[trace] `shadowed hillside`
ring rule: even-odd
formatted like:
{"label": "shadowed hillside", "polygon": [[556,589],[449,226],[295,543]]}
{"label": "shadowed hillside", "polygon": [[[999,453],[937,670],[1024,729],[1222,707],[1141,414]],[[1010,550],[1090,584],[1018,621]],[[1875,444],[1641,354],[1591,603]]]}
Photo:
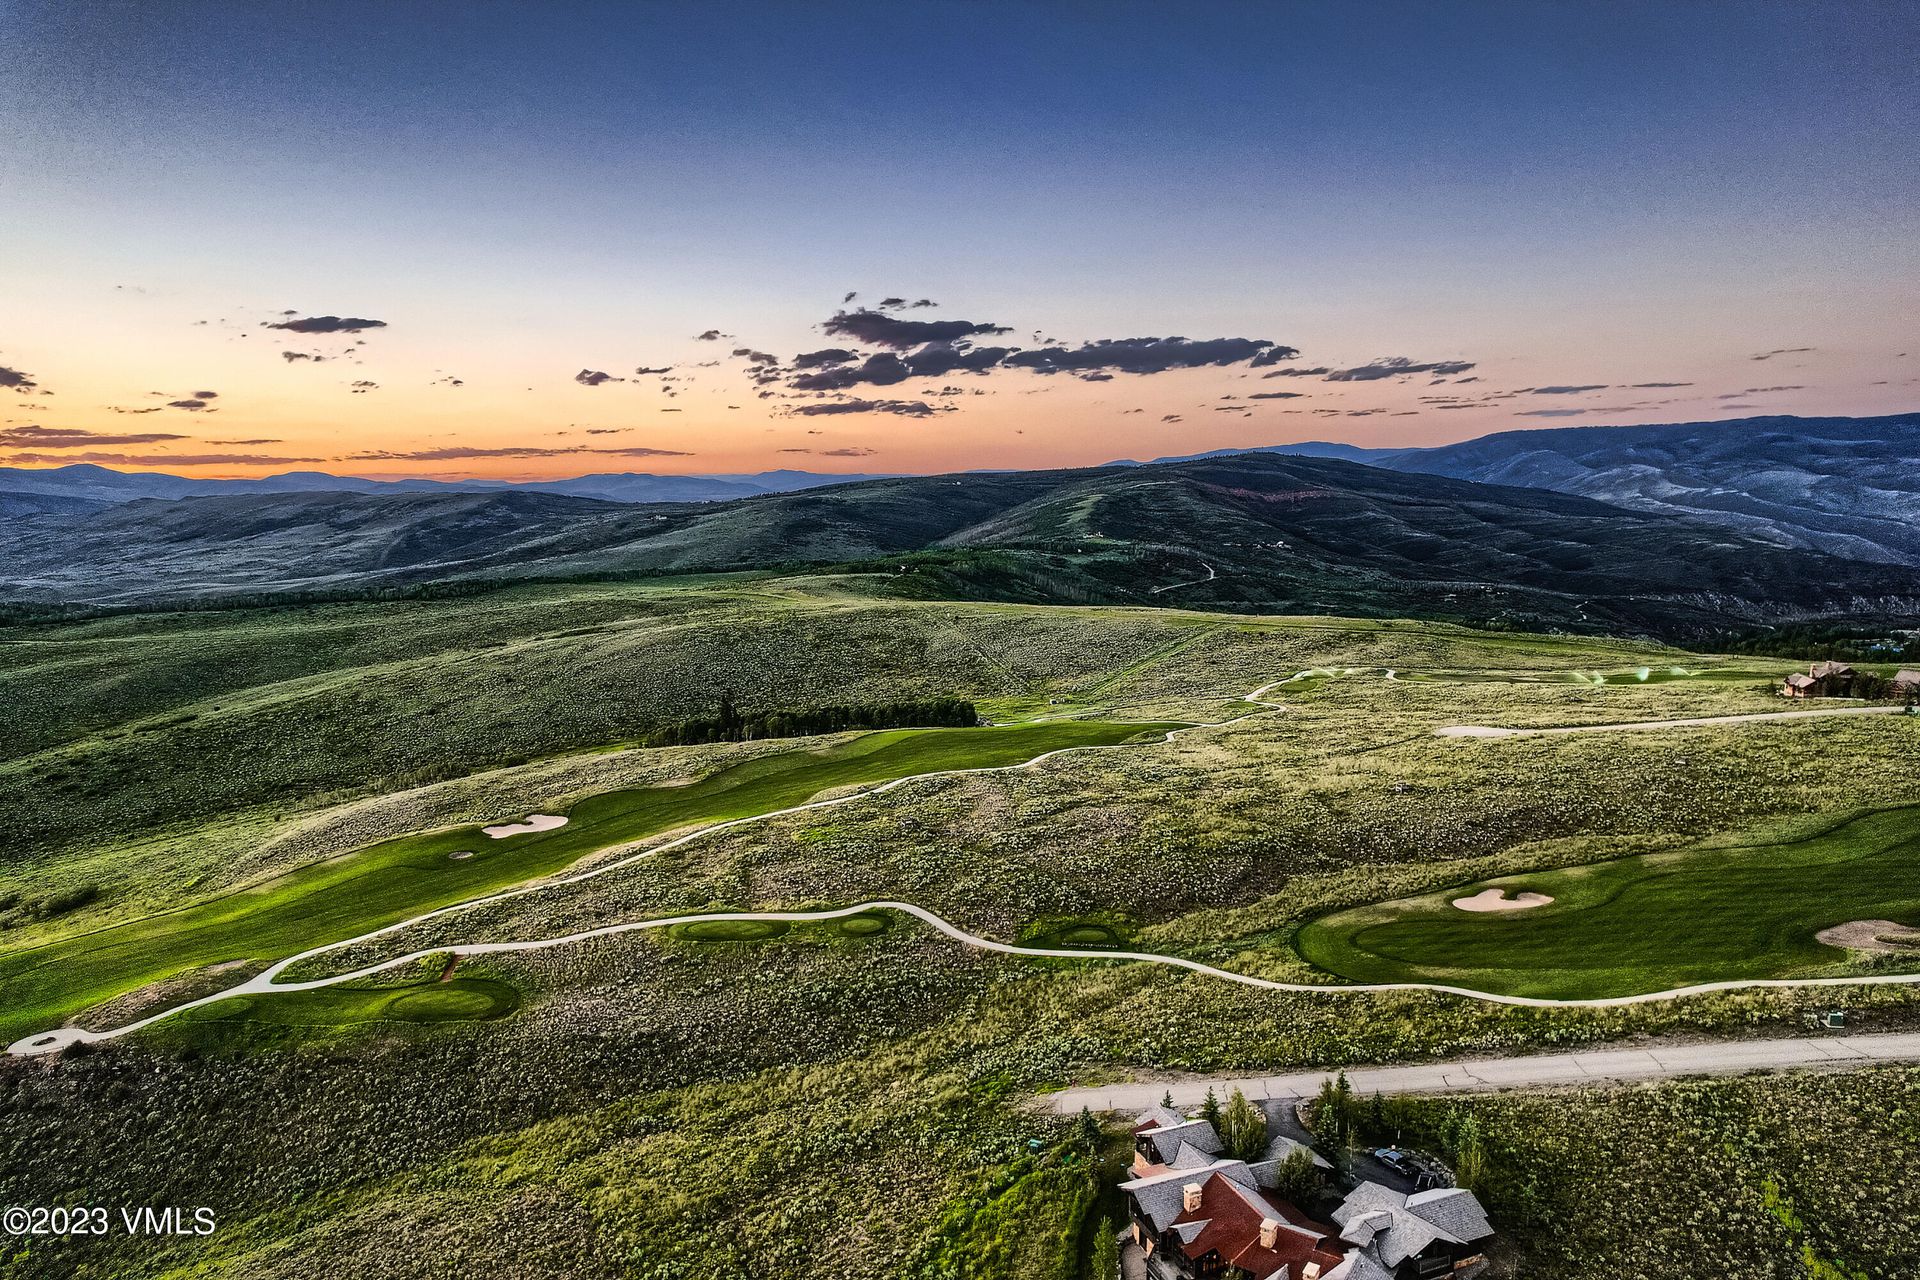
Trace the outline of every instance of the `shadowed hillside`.
{"label": "shadowed hillside", "polygon": [[1920,607],[1914,571],[1774,545],[1698,520],[1626,510],[1577,496],[1391,471],[1344,461],[1262,453],[1141,467],[885,479],[716,504],[616,504],[521,491],[425,495],[254,495],[124,504],[101,512],[23,518],[0,533],[14,601],[136,602],[260,592],[367,590],[430,581],[619,576],[828,565],[874,570],[874,590],[917,597],[1185,605],[1238,610],[1387,614],[1683,635],[1744,623],[1852,615],[1905,615]]}

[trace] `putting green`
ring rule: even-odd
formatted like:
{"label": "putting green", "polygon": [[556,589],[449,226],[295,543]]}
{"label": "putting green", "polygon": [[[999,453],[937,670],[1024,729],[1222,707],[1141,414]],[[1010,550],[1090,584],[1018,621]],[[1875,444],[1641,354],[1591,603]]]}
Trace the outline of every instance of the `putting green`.
{"label": "putting green", "polygon": [[785,921],[738,919],[693,922],[676,927],[673,932],[676,937],[686,940],[701,942],[749,942],[765,940],[784,935],[791,930],[791,924]]}
{"label": "putting green", "polygon": [[520,993],[507,983],[485,978],[455,978],[445,982],[431,981],[400,987],[335,986],[302,991],[238,997],[186,1011],[179,1016],[180,1023],[207,1024],[242,1023],[275,1027],[337,1027],[378,1022],[428,1023],[488,1020],[508,1015],[520,1007]]}
{"label": "putting green", "polygon": [[[1804,976],[1846,962],[1847,951],[1817,942],[1816,932],[1848,921],[1879,918],[1920,924],[1920,805],[1863,813],[1803,839],[1702,846],[1557,870],[1500,877],[1435,893],[1350,909],[1308,922],[1294,938],[1303,958],[1328,972],[1359,982],[1431,981],[1501,994],[1556,998],[1625,996],[1723,980]],[[1518,911],[1469,913],[1450,904],[1488,888],[1550,895],[1553,903]]]}
{"label": "putting green", "polygon": [[672,830],[771,812],[796,805],[828,789],[867,785],[944,770],[1015,765],[1061,748],[1116,744],[1144,734],[1158,735],[1178,725],[1060,721],[1000,727],[890,730],[870,733],[822,749],[781,752],[730,766],[688,785],[635,788],[593,796],[571,807],[565,826],[496,840],[469,826],[397,838],[178,910],[0,955],[0,1045],[50,1026],[100,1002],[185,971],[233,960],[270,961],[560,871],[588,853]]}

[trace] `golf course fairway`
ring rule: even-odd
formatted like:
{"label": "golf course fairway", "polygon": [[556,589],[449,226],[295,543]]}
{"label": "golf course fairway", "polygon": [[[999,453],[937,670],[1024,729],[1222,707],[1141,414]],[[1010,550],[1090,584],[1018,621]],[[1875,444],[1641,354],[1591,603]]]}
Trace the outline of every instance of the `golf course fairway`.
{"label": "golf course fairway", "polygon": [[[1862,813],[1807,837],[1783,842],[1720,843],[1554,870],[1504,876],[1414,897],[1348,909],[1308,922],[1293,941],[1301,957],[1326,971],[1357,982],[1429,981],[1499,994],[1562,999],[1618,997],[1725,980],[1803,977],[1847,962],[1847,951],[1816,941],[1819,930],[1856,920],[1920,921],[1920,807],[1909,806]],[[1452,903],[1489,889],[1546,895],[1553,902],[1523,910],[1469,913]]]}
{"label": "golf course fairway", "polygon": [[0,1045],[34,1030],[60,1025],[84,1009],[157,981],[206,966],[241,961],[265,963],[563,870],[588,853],[677,829],[770,813],[805,802],[825,790],[868,785],[948,770],[1013,766],[1058,749],[1114,745],[1143,734],[1159,735],[1180,725],[1080,721],[1056,721],[1000,727],[911,729],[871,732],[825,748],[782,752],[729,766],[690,784],[636,788],[590,796],[566,811],[566,825],[495,840],[477,824],[392,839],[173,911],[0,955]]}

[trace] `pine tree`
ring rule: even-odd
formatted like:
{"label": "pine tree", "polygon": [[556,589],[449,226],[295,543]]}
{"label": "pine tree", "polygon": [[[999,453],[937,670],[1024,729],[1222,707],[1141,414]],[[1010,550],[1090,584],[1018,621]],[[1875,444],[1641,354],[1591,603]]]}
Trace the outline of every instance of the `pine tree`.
{"label": "pine tree", "polygon": [[1256,1160],[1264,1152],[1266,1144],[1267,1124],[1265,1115],[1249,1101],[1240,1089],[1235,1088],[1231,1094],[1219,1127],[1225,1152],[1230,1158],[1249,1161]]}
{"label": "pine tree", "polygon": [[1117,1237],[1117,1230],[1111,1218],[1103,1218],[1098,1228],[1093,1245],[1090,1267],[1093,1280],[1118,1280],[1120,1273],[1120,1252]]}
{"label": "pine tree", "polygon": [[1201,1110],[1201,1117],[1209,1123],[1218,1134],[1221,1127],[1222,1119],[1222,1113],[1220,1104],[1214,1089],[1209,1085]]}
{"label": "pine tree", "polygon": [[1079,1116],[1076,1128],[1076,1139],[1089,1158],[1096,1156],[1104,1142],[1104,1134],[1099,1124],[1092,1115],[1089,1108],[1083,1106]]}

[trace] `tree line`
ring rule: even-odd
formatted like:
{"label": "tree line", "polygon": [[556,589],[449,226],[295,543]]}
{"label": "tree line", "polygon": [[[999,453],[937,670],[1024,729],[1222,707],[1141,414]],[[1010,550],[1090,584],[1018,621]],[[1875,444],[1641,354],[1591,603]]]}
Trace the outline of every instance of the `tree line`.
{"label": "tree line", "polygon": [[668,746],[806,736],[846,731],[912,727],[971,727],[980,721],[973,702],[950,696],[895,702],[825,706],[797,709],[779,709],[753,714],[740,713],[729,694],[721,694],[715,715],[670,723],[651,730],[639,740],[644,746]]}

